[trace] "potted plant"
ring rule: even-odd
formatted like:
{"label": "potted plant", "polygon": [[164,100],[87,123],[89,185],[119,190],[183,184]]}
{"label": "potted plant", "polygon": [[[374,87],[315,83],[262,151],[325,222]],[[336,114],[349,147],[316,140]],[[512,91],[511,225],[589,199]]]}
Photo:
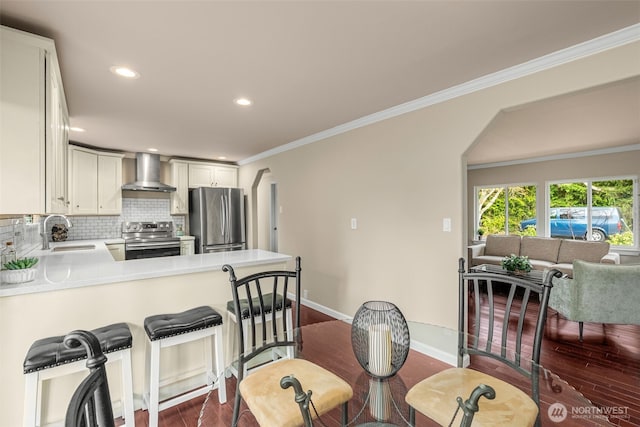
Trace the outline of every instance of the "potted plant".
{"label": "potted plant", "polygon": [[524,274],[530,272],[532,268],[531,264],[527,256],[520,256],[513,254],[509,256],[504,257],[501,263],[502,268],[510,272],[517,274]]}
{"label": "potted plant", "polygon": [[37,270],[35,266],[38,262],[38,258],[32,257],[34,258],[23,258],[13,261],[8,262],[3,265],[2,278],[2,283],[19,283],[28,282],[34,280],[36,275]]}
{"label": "potted plant", "polygon": [[483,240],[483,236],[485,232],[483,228],[478,228],[477,232],[479,240]]}

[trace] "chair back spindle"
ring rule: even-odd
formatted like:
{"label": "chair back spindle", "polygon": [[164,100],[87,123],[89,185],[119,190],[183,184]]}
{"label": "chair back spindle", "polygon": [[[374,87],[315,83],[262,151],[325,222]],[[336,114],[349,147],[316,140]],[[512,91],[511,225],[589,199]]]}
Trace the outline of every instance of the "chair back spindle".
{"label": "chair back spindle", "polygon": [[[297,351],[298,342],[284,319],[277,321],[277,312],[284,311],[290,302],[287,298],[289,292],[293,289],[295,297],[295,320],[292,326],[295,331],[300,325],[300,279],[301,273],[300,258],[297,257],[295,271],[267,271],[253,274],[238,280],[233,269],[230,265],[224,265],[222,270],[229,273],[235,311],[241,319],[248,319],[248,327],[244,327],[244,322],[238,322],[240,327],[237,328],[238,346],[238,363],[244,365],[267,350],[274,348],[294,347]],[[248,333],[250,348],[245,348],[245,337]],[[244,373],[239,368],[238,375],[239,383]],[[289,282],[295,281],[294,286]]]}

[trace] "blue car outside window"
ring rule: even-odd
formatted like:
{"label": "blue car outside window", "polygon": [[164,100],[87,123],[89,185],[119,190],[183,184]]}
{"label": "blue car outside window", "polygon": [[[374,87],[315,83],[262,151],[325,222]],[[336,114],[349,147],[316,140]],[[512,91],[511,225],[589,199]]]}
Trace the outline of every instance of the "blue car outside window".
{"label": "blue car outside window", "polygon": [[[587,239],[587,207],[560,207],[550,209],[549,225],[551,237],[559,237],[577,239]],[[623,231],[623,226],[619,209],[616,207],[594,207],[591,212],[592,216],[592,236],[591,240],[600,241],[606,240],[610,235],[619,233]],[[524,220],[520,224],[521,230],[531,227],[536,227],[536,218]]]}

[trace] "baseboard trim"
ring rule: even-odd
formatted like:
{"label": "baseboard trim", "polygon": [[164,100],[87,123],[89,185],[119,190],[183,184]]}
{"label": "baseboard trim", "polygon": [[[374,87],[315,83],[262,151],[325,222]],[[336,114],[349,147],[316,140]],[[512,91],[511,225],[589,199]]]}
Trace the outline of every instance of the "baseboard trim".
{"label": "baseboard trim", "polygon": [[[450,352],[416,340],[412,338],[410,348],[422,354],[436,359],[453,366],[457,366],[457,356],[455,352]],[[353,319],[352,317],[307,299],[302,298],[300,302],[302,305],[339,320],[348,321],[350,324]],[[295,299],[293,295],[289,296]]]}

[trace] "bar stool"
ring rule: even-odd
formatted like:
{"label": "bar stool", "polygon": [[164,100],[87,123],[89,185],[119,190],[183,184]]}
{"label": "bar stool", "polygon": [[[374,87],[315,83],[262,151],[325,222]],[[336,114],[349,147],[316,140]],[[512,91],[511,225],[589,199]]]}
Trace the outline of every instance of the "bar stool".
{"label": "bar stool", "polygon": [[[148,372],[146,386],[145,400],[147,404],[149,416],[149,427],[157,427],[159,412],[163,410],[204,394],[217,387],[220,404],[226,402],[226,388],[224,375],[220,375],[224,367],[223,335],[222,316],[209,306],[202,306],[179,313],[154,315],[144,319],[144,327],[150,342],[150,352],[148,352]],[[161,349],[205,338],[209,340],[209,345],[205,344],[205,364],[207,377],[206,384],[190,392],[171,397],[160,403],[159,397],[160,387],[160,357]],[[215,357],[216,371],[213,370],[213,347],[215,338]]]}
{"label": "bar stool", "polygon": [[[87,357],[84,347],[72,349],[67,349],[63,343],[64,335],[41,339],[34,342],[29,349],[24,361],[25,389],[24,427],[39,427],[41,422],[42,392],[41,387],[43,381],[77,372],[86,371],[85,361]],[[124,418],[128,427],[135,427],[131,357],[132,337],[130,329],[126,323],[117,323],[90,331],[98,338],[103,352],[107,355],[108,363],[120,360],[122,369],[122,393],[121,400]]]}
{"label": "bar stool", "polygon": [[[251,318],[253,316],[256,326],[262,323],[262,319],[259,302],[254,297],[254,302],[250,305],[247,299],[240,300],[240,315],[243,331],[249,331],[251,327]],[[235,328],[232,323],[237,325],[237,318],[235,310],[234,300],[227,301],[227,314],[230,321],[227,332],[228,336],[228,346],[233,349],[234,339],[237,335]],[[265,315],[270,315],[272,307],[275,307],[276,313],[276,320],[282,319],[283,315],[283,299],[281,295],[276,296],[275,306],[272,302],[273,297],[271,293],[263,295],[265,311]],[[285,321],[287,324],[287,331],[288,339],[293,339],[292,302],[289,298],[284,298],[284,305]],[[288,347],[284,353],[281,349],[275,348],[272,351],[272,360],[275,361],[281,358],[294,358],[293,348]],[[250,333],[243,333],[245,350],[251,348],[250,341]],[[228,374],[232,374],[237,377],[237,368],[233,365],[228,368]],[[245,367],[244,377],[250,369]],[[251,317],[251,306],[254,309]],[[267,321],[271,321],[268,317]]]}

